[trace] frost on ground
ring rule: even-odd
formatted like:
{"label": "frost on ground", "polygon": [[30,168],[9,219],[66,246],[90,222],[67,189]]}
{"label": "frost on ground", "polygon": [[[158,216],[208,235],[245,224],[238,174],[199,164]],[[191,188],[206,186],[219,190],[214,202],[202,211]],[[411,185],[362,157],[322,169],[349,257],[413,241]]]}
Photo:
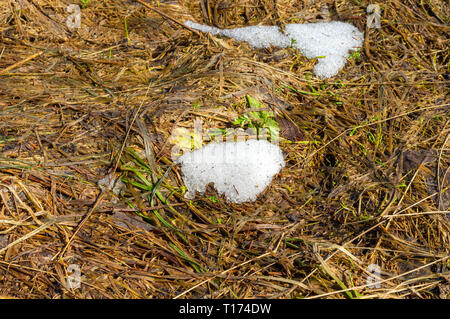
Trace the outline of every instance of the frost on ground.
{"label": "frost on ground", "polygon": [[292,46],[299,49],[307,59],[318,58],[318,62],[314,68],[314,73],[321,78],[328,78],[336,75],[343,66],[344,66],[350,50],[355,50],[363,44],[363,35],[353,24],[338,21],[300,24],[286,24],[284,35],[278,26],[253,26],[231,29],[221,29],[199,24],[188,20],[185,25],[189,27],[200,31],[231,38],[249,43],[252,47],[259,48],[267,48],[271,46],[284,47]]}
{"label": "frost on ground", "polygon": [[192,199],[195,195],[196,190],[202,194],[209,183],[214,183],[214,186],[220,195],[224,194],[229,202],[239,203],[256,200],[256,198],[270,183],[274,175],[278,173],[285,165],[282,153],[278,146],[265,140],[251,140],[247,141],[216,143],[211,143],[200,149],[184,154],[177,159],[177,163],[181,164],[181,169],[183,176],[183,180],[188,190],[186,197]]}

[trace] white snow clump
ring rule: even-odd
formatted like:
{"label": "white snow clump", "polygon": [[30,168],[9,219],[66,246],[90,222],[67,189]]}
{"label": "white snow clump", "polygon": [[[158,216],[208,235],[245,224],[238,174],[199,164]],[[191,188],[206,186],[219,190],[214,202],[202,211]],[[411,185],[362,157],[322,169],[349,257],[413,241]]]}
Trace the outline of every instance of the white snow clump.
{"label": "white snow clump", "polygon": [[355,50],[363,44],[363,35],[353,24],[338,21],[298,24],[287,24],[285,27],[285,33],[284,35],[278,26],[253,26],[231,29],[222,29],[199,24],[191,21],[186,21],[185,25],[193,29],[235,39],[235,40],[247,42],[251,46],[257,48],[267,48],[271,46],[282,47],[287,47],[292,46],[299,49],[307,59],[318,58],[318,62],[314,68],[314,73],[321,78],[328,78],[336,75],[345,64],[350,50]]}
{"label": "white snow clump", "polygon": [[270,183],[274,175],[278,173],[285,164],[281,149],[276,145],[265,140],[247,140],[249,141],[227,142],[220,143],[213,142],[199,149],[184,154],[177,159],[177,163],[181,165],[181,169],[183,176],[183,180],[188,190],[185,197],[189,199],[193,199],[196,191],[203,193],[206,186],[210,183],[214,183],[214,186],[220,195],[224,194],[229,202],[238,203],[256,200],[257,195],[261,193]]}

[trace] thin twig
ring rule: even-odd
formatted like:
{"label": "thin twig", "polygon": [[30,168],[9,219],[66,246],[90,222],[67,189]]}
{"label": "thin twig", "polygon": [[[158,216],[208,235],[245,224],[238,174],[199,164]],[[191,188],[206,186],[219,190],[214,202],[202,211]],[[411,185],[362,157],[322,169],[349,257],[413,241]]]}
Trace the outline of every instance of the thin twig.
{"label": "thin twig", "polygon": [[31,60],[39,56],[44,53],[44,51],[40,51],[16,63],[0,71],[0,75],[1,75],[10,71]]}

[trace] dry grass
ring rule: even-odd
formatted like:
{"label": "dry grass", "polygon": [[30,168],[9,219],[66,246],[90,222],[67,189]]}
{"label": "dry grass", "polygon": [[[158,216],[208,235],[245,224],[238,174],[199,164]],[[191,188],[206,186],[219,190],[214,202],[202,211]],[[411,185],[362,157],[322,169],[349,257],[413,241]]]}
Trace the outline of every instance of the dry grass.
{"label": "dry grass", "polygon": [[[66,26],[68,0],[2,0],[0,14],[0,297],[28,298],[449,298],[450,199],[448,90],[449,80],[448,6],[445,1],[385,1],[382,5],[382,29],[366,29],[366,7],[370,1],[290,1],[286,0],[150,1],[164,16],[132,0],[90,1],[82,11],[82,27],[71,32]],[[192,128],[194,118],[202,118],[205,127],[231,127],[232,120],[245,111],[245,94],[253,95],[277,113],[279,122],[286,131],[280,143],[287,164],[257,202],[231,206],[211,190],[191,202],[184,199],[179,167],[171,165],[169,136],[174,126]],[[359,55],[355,53],[337,77],[321,82],[310,73],[316,61],[309,61],[292,49],[255,50],[233,40],[194,33],[178,24],[188,19],[222,27],[330,20],[350,21],[366,34],[366,41]],[[97,182],[109,174],[121,177],[127,188],[118,196],[100,189]],[[72,289],[65,284],[73,263],[81,267],[82,287]],[[371,263],[381,267],[380,287],[366,286]]]}

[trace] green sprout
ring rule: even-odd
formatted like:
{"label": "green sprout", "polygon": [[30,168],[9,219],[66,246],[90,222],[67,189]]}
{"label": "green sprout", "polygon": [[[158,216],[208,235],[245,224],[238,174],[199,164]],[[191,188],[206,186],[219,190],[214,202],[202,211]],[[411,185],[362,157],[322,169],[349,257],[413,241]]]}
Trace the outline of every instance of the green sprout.
{"label": "green sprout", "polygon": [[357,50],[350,55],[348,59],[356,59],[360,58],[360,49],[358,48]]}
{"label": "green sprout", "polygon": [[290,47],[293,48],[294,46],[297,42],[298,41],[293,38],[291,38],[290,41],[291,42]]}
{"label": "green sprout", "polygon": [[211,202],[216,203],[218,202],[217,198],[214,196],[210,196],[209,199]]}
{"label": "green sprout", "polygon": [[[265,129],[273,136],[278,136],[279,131],[279,127],[278,123],[274,118],[274,113],[271,111],[260,110],[262,111],[252,111],[245,114],[241,115],[232,123],[241,127],[247,126],[256,130],[258,134],[260,129]],[[264,104],[252,97],[248,95],[246,97],[248,104],[251,109],[265,108]]]}

